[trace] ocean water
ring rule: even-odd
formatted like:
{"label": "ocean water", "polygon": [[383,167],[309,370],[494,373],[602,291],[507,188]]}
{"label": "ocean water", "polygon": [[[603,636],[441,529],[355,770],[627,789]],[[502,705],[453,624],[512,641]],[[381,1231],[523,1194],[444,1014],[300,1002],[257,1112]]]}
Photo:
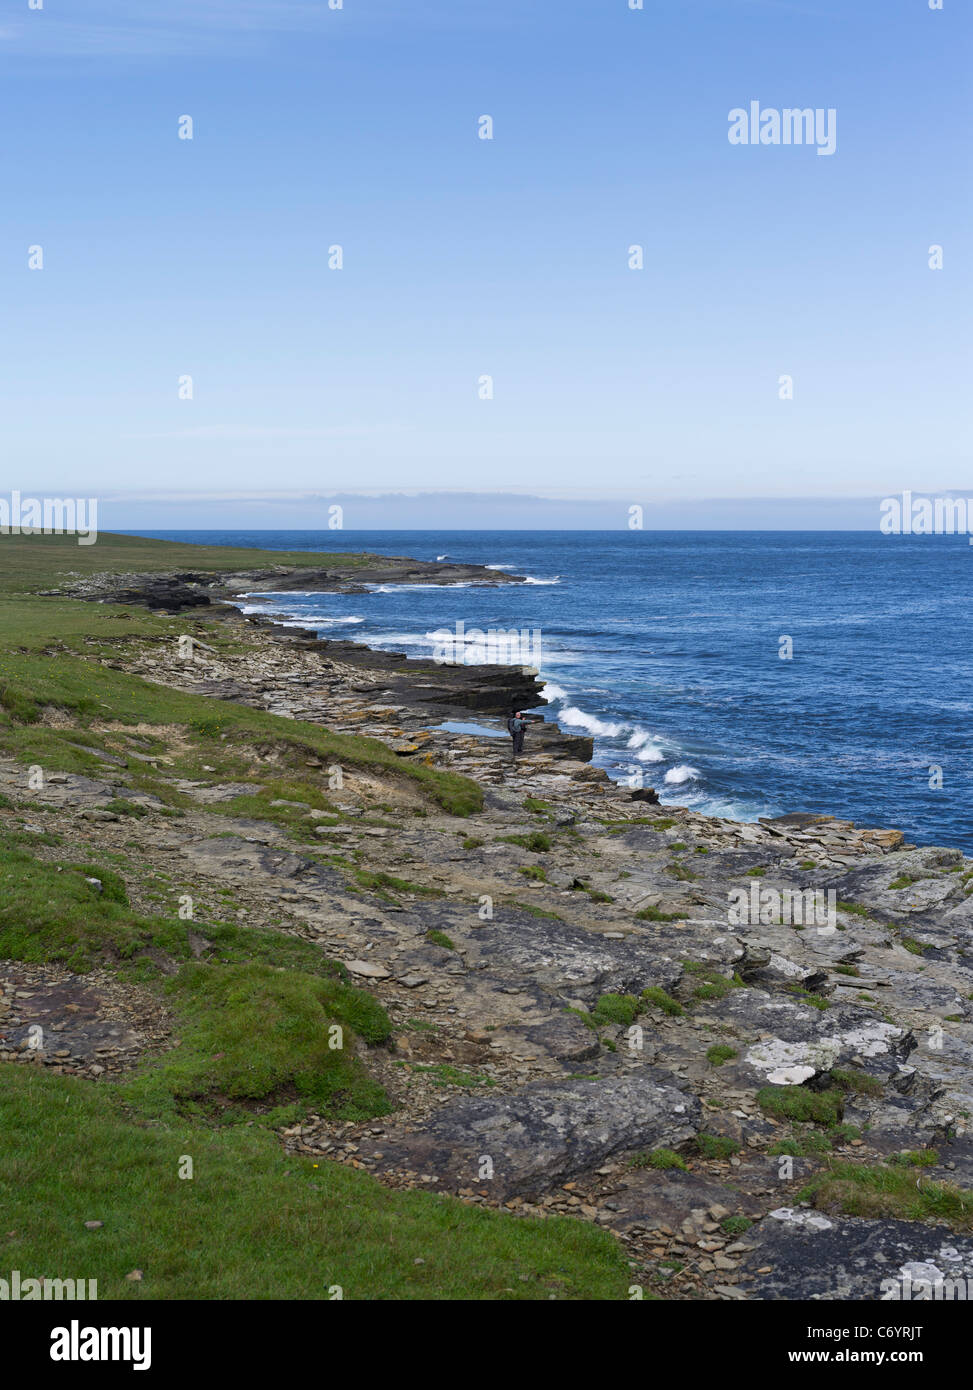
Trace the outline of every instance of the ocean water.
{"label": "ocean water", "polygon": [[414,655],[432,655],[437,635],[461,620],[467,629],[529,631],[550,703],[549,712],[564,728],[594,735],[596,761],[614,778],[656,786],[662,800],[741,820],[791,811],[825,812],[866,825],[897,826],[915,843],[953,845],[973,853],[973,617],[970,604],[973,547],[961,536],[889,537],[869,533],[643,532],[200,532],[140,533],[201,543],[389,554],[480,563],[531,577],[518,586],[379,586],[362,595],[298,594],[247,597],[246,605],[320,632]]}

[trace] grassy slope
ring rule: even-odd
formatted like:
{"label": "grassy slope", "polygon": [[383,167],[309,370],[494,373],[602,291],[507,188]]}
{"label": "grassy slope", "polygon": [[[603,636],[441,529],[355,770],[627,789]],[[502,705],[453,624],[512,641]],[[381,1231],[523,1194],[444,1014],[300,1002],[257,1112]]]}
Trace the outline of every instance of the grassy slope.
{"label": "grassy slope", "polygon": [[[145,636],[159,641],[160,681],[168,663],[178,679],[178,638],[186,632],[232,648],[232,638],[212,631],[213,626],[187,615],[170,617],[141,611],[136,607],[32,596],[33,590],[57,586],[73,568],[88,573],[110,570],[223,569],[283,562],[319,566],[338,561],[353,568],[356,557],[198,547],[113,536],[102,536],[94,547],[79,547],[68,537],[0,537],[0,705],[16,717],[0,735],[0,747],[55,770],[92,771],[64,739],[42,728],[25,729],[36,720],[39,705],[55,704],[79,718],[188,725],[212,743],[240,738],[273,740],[344,765],[370,767],[410,780],[451,814],[466,815],[482,806],[482,790],[469,780],[416,761],[400,759],[378,740],[330,733],[320,727],[184,693],[95,664],[113,658],[128,639]],[[204,750],[216,757],[218,746]]]}
{"label": "grassy slope", "polygon": [[339,553],[272,551],[231,547],[203,546],[102,533],[94,545],[79,545],[75,536],[0,536],[0,592],[31,594],[60,582],[67,573],[80,577],[98,573],[192,571],[227,572],[280,565],[320,568],[328,567],[353,568],[365,562],[366,557]]}
{"label": "grassy slope", "polygon": [[[485,1211],[430,1194],[386,1191],[367,1175],[336,1164],[283,1155],[277,1139],[256,1127],[217,1131],[178,1119],[164,1128],[147,1128],[125,1117],[110,1089],[7,1064],[1,1071],[4,1153],[0,1168],[1,1247],[4,1269],[19,1268],[23,1277],[97,1278],[99,1298],[228,1299],[323,1299],[338,1284],[348,1299],[625,1299],[628,1271],[611,1236],[582,1222],[528,1220]],[[193,1160],[193,1178],[178,1177],[184,1154]],[[144,1272],[139,1284],[124,1278],[135,1268]],[[89,1219],[105,1222],[98,1231],[84,1229]]]}
{"label": "grassy slope", "polygon": [[[624,1298],[629,1280],[623,1257],[611,1236],[584,1223],[524,1221],[423,1194],[388,1192],[362,1172],[284,1155],[265,1125],[313,1109],[349,1119],[384,1113],[388,1101],[368,1073],[368,1048],[385,1044],[390,1028],[381,1008],[313,947],[280,933],[209,921],[204,932],[219,948],[217,961],[191,962],[187,924],[172,916],[145,917],[129,907],[124,884],[99,862],[40,863],[20,830],[17,807],[0,809],[0,959],[57,960],[81,970],[96,960],[161,991],[177,1019],[181,1043],[118,1084],[98,1085],[20,1065],[0,1064],[0,1193],[2,1262],[28,1276],[98,1278],[100,1297],[227,1298],[324,1298],[335,1283],[351,1298]],[[295,794],[326,808],[326,782],[306,770],[307,754],[411,779],[428,798],[462,814],[479,805],[479,789],[464,779],[399,760],[382,745],[146,682],[105,666],[128,640],[156,640],[164,653],[199,620],[30,594],[73,572],[253,567],[265,563],[325,564],[332,557],[207,549],[109,536],[82,548],[69,538],[0,537],[0,749],[27,764],[104,776],[92,750],[119,746],[92,723],[178,725],[188,747],[175,776],[246,777],[241,742],[281,747]],[[136,789],[157,794],[178,815],[179,797],[155,770],[133,764],[127,774]],[[166,955],[180,970],[166,982],[139,955],[147,946]],[[264,780],[253,803],[271,816],[270,801],[289,785]],[[63,729],[37,721],[42,708],[54,706],[71,722]],[[335,1022],[345,1030],[346,1046],[337,1053],[322,1043]],[[187,1153],[195,1160],[195,1179],[179,1180],[178,1162]],[[141,1284],[123,1278],[134,1267],[145,1272]],[[204,627],[207,642],[233,641]],[[101,894],[85,881],[86,874],[102,878]],[[84,1220],[104,1220],[98,1232],[85,1231]],[[267,1112],[255,1123],[251,1105]]]}

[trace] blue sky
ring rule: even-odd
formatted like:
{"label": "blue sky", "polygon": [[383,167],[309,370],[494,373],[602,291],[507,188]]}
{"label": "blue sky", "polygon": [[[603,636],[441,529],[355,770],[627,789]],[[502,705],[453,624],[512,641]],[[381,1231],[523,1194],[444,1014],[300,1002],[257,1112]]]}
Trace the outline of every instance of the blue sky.
{"label": "blue sky", "polygon": [[[186,525],[194,524],[192,492],[518,487],[568,497],[603,495],[647,504],[685,498],[854,497],[963,487],[969,477],[971,15],[962,0],[807,0],[647,0],[641,12],[622,0],[345,0],[343,5],[232,0],[46,0],[40,12],[19,1],[0,20],[3,141],[0,282],[4,311],[2,400],[8,487],[112,496],[143,488],[185,497]],[[764,107],[835,107],[838,151],[828,158],[811,147],[734,147],[727,139],[729,110],[756,100]],[[928,269],[928,246],[944,246],[944,270]],[[628,247],[644,246],[645,269],[628,269]],[[44,270],[27,270],[30,245],[43,246]],[[494,140],[476,138],[480,115],[493,116]],[[328,246],[343,246],[344,269],[328,269]],[[176,138],[181,115],[193,116],[194,140]],[[782,374],[794,377],[794,400],[777,399]],[[191,374],[195,399],[178,400],[178,379]],[[481,375],[493,376],[494,399],[477,398]]]}

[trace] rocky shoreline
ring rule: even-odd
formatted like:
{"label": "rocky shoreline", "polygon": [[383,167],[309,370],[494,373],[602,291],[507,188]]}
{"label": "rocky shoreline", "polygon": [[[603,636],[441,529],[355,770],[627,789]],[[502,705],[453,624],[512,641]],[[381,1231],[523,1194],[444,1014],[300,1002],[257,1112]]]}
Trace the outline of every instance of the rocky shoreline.
{"label": "rocky shoreline", "polygon": [[[535,673],[507,667],[437,667],[242,615],[232,601],[248,590],[314,589],[380,582],[519,582],[475,567],[370,558],[364,567],[92,578],[60,592],[191,615],[234,637],[227,650],[199,639],[185,662],[147,641],[121,645],[113,663],[153,681],[382,740],[400,756],[465,774],[484,788],[484,809],[464,820],[410,808],[379,814],[392,793],[379,777],[347,774],[340,795],[341,823],[318,826],[323,845],[353,845],[376,882],[367,893],[260,819],[225,819],[215,835],[204,806],[239,794],[239,786],[186,785],[199,808],[178,821],[143,819],[146,854],[238,896],[252,924],[286,917],[286,930],[316,943],[376,994],[395,1024],[394,1049],[370,1049],[368,1061],[396,1102],[388,1119],[343,1126],[312,1116],[281,1135],[288,1148],[363,1167],[389,1185],[426,1188],[523,1214],[569,1213],[609,1228],[627,1246],[637,1278],[666,1298],[879,1299],[882,1279],[921,1266],[950,1278],[973,1277],[973,1236],[923,1211],[912,1221],[830,1190],[821,1201],[803,1194],[809,1182],[841,1165],[912,1164],[910,1186],[948,1182],[965,1191],[973,1180],[973,862],[951,847],[908,846],[900,832],[799,813],[747,825],[638,801],[591,764],[591,745],[548,724],[531,726],[526,757],[513,764],[501,717],[510,704],[533,709],[544,702]],[[50,810],[45,824],[93,816],[108,847],[128,831],[107,807],[126,792],[125,769],[107,767],[103,780],[67,774],[38,793]],[[6,1015],[25,1031],[31,1013],[9,988]],[[471,717],[499,738],[438,728]],[[21,774],[4,763],[0,789]]]}
{"label": "rocky shoreline", "polygon": [[[363,563],[299,570],[283,565],[220,575],[188,571],[175,574],[94,575],[57,592],[97,602],[134,603],[165,612],[202,614],[257,630],[279,650],[268,662],[265,651],[249,653],[239,680],[223,669],[203,675],[205,661],[189,670],[196,692],[240,701],[351,732],[362,732],[362,711],[372,720],[368,732],[387,740],[390,717],[408,737],[399,739],[397,751],[419,751],[427,746],[447,752],[466,745],[446,731],[430,729],[430,724],[467,721],[471,710],[494,716],[494,731],[507,740],[503,717],[512,706],[530,711],[546,704],[535,668],[488,664],[440,665],[346,640],[319,638],[312,629],[284,628],[279,621],[256,614],[240,615],[238,603],[251,592],[367,592],[369,585],[395,583],[497,586],[524,583],[525,578],[471,565],[366,556]],[[594,740],[537,720],[530,731],[534,749],[561,758],[590,762]],[[255,679],[266,688],[266,699],[255,693]],[[375,695],[371,703],[359,697]]]}

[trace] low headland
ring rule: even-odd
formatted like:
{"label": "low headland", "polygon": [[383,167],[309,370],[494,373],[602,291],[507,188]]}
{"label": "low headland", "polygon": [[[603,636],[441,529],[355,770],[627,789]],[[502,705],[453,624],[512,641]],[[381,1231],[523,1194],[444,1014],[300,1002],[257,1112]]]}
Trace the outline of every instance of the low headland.
{"label": "low headland", "polygon": [[351,591],[376,583],[520,583],[497,571],[396,557],[249,551],[110,536],[81,549],[68,537],[2,537],[0,544],[0,1119],[6,1264],[24,1275],[96,1277],[103,1298],[271,1298],[478,1299],[666,1299],[882,1299],[904,1275],[973,1280],[973,861],[951,847],[909,845],[895,828],[862,827],[805,810],[750,825],[707,817],[613,782],[591,762],[591,740],[532,723],[525,758],[512,762],[505,711],[544,705],[541,683],[528,667],[436,665],[241,613],[245,592]]}

